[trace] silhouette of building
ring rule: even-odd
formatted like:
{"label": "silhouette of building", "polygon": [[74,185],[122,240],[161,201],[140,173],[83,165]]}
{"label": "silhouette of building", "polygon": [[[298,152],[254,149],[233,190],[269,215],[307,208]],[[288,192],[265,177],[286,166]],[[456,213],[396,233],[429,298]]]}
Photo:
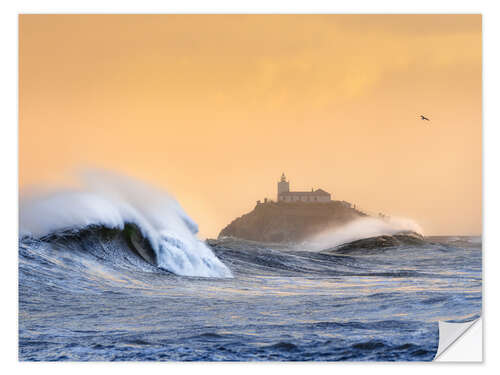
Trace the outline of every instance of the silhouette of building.
{"label": "silhouette of building", "polygon": [[286,179],[285,173],[283,173],[279,182],[278,183],[278,187],[277,202],[294,202],[298,201],[307,202],[327,202],[331,201],[331,194],[321,189],[311,189],[311,191],[295,192],[290,191],[289,187],[289,183]]}

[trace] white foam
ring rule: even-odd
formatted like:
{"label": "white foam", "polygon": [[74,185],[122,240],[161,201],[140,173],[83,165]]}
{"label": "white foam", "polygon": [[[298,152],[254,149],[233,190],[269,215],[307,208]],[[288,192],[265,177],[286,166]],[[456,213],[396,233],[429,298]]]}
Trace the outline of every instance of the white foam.
{"label": "white foam", "polygon": [[305,243],[306,248],[310,250],[317,251],[333,248],[339,245],[362,239],[384,235],[393,235],[405,231],[412,231],[418,233],[422,233],[420,226],[412,220],[400,218],[391,218],[384,219],[369,217],[355,220],[341,227],[325,231],[308,239]]}
{"label": "white foam", "polygon": [[82,177],[82,188],[78,190],[67,190],[21,197],[20,202],[20,236],[42,237],[52,233],[67,230],[78,230],[93,225],[101,225],[106,227],[123,229],[126,223],[134,223],[139,227],[143,235],[148,238],[157,256],[158,266],[179,275],[209,277],[232,277],[231,271],[214,255],[210,248],[196,237],[198,226],[185,212],[176,200],[164,192],[127,177],[103,171],[85,171]]}

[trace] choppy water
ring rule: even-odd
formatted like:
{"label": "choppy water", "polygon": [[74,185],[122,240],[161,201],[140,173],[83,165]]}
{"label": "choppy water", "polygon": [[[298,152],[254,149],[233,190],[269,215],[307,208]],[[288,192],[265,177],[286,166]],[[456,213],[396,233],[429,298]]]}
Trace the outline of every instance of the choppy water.
{"label": "choppy water", "polygon": [[231,270],[234,278],[206,278],[178,276],[148,264],[132,250],[120,230],[98,230],[82,231],[70,237],[38,239],[24,237],[19,244],[19,359],[25,361],[109,361],[113,360],[214,361],[353,361],[428,361],[433,359],[438,345],[438,320],[465,321],[479,317],[481,309],[481,240],[476,237],[453,237],[429,238],[424,245],[406,245],[366,250],[361,249],[327,254],[233,240],[211,241],[214,254]]}

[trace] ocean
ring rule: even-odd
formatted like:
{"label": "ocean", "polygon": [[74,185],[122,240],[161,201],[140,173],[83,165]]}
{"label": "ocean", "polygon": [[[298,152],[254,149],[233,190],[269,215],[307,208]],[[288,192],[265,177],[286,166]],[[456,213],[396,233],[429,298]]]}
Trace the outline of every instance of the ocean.
{"label": "ocean", "polygon": [[23,236],[19,243],[19,360],[24,361],[429,361],[434,358],[438,345],[438,321],[464,322],[478,318],[482,309],[481,242],[480,237],[431,237],[421,243],[366,249],[353,247],[341,252],[306,251],[299,246],[269,245],[229,238],[209,241],[206,245],[231,272],[223,277],[182,276],[148,263],[134,250],[123,229],[111,229],[101,226],[90,227],[41,237]]}
{"label": "ocean", "polygon": [[480,317],[482,306],[482,246],[480,237],[424,237],[411,231],[397,232],[393,224],[370,217],[319,236],[319,240],[300,244],[267,244],[232,238],[202,241],[198,237],[198,227],[175,199],[164,192],[127,177],[104,171],[91,171],[82,177],[82,187],[75,190],[62,190],[21,196],[19,211],[19,360],[24,361],[431,361],[438,350],[438,321],[465,322]]}

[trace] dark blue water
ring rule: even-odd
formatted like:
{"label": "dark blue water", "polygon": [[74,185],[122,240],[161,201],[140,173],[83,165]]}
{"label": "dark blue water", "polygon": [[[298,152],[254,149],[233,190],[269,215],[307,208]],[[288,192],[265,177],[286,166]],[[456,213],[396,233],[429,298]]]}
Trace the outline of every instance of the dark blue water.
{"label": "dark blue water", "polygon": [[140,258],[119,235],[98,233],[48,240],[22,239],[19,246],[19,358],[23,361],[383,361],[431,361],[435,355],[438,345],[438,320],[465,321],[479,317],[481,309],[481,243],[478,237],[430,238],[423,244],[326,254],[233,240],[211,241],[212,250],[234,273],[233,279],[199,278],[177,276],[150,265]]}

